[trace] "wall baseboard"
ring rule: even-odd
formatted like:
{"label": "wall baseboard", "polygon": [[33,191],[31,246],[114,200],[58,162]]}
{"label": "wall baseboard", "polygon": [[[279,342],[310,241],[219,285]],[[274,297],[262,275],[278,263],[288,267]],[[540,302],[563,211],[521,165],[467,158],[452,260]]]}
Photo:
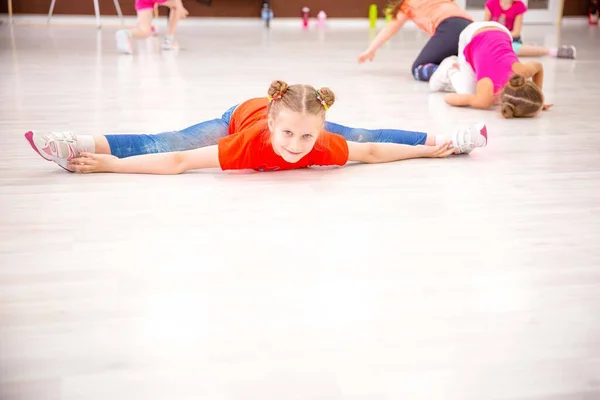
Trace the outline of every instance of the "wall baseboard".
{"label": "wall baseboard", "polygon": [[[190,17],[181,22],[181,27],[190,26],[221,26],[226,24],[228,26],[259,26],[264,24],[259,18],[224,18]],[[95,16],[83,15],[54,15],[50,21],[49,25],[86,25],[95,26],[96,22]],[[369,21],[365,18],[332,18],[327,21],[327,27],[332,28],[369,28]],[[39,14],[18,14],[13,16],[13,22],[18,25],[48,25],[48,16]],[[273,27],[301,27],[301,18],[276,18],[270,22]],[[121,26],[121,22],[118,17],[110,15],[111,16],[101,16],[100,21],[103,27],[117,27]],[[587,23],[587,17],[564,17],[562,21],[565,24],[574,24]],[[134,26],[137,18],[127,15],[124,19],[126,26]],[[164,16],[155,20],[156,26],[166,26],[167,20]],[[385,19],[378,20],[376,29],[380,29],[386,25]],[[404,26],[409,29],[416,29],[416,26],[410,21]],[[0,19],[4,20],[8,20],[8,14],[0,14]],[[310,28],[316,28],[316,20],[311,20]],[[526,25],[540,25],[531,23]]]}

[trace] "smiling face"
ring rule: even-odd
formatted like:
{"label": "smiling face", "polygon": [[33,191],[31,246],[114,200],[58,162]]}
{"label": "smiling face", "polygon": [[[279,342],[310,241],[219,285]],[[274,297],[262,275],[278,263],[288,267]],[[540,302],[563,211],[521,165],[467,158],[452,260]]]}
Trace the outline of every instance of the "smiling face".
{"label": "smiling face", "polygon": [[282,157],[287,163],[296,163],[309,153],[313,148],[320,132],[323,128],[324,124],[324,115],[315,114],[308,114],[294,111],[287,109],[282,109],[275,117],[269,116],[268,122],[268,126],[271,133],[271,142],[275,153]]}

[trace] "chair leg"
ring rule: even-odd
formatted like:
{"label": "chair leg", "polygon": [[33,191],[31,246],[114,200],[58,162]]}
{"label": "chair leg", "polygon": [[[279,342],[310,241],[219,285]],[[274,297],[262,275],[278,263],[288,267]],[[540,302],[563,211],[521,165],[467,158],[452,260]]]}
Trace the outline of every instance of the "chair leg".
{"label": "chair leg", "polygon": [[121,25],[125,25],[124,19],[120,5],[119,0],[113,0],[117,14],[121,21]]}
{"label": "chair leg", "polygon": [[11,26],[13,22],[12,19],[13,12],[12,5],[12,0],[8,0],[8,6],[9,24],[11,24]]}
{"label": "chair leg", "polygon": [[97,28],[100,28],[101,26],[100,15],[99,4],[99,0],[95,0],[93,1],[94,5],[95,14],[96,18],[96,22]]}
{"label": "chair leg", "polygon": [[52,0],[51,3],[48,15],[48,21],[46,22],[50,23],[50,20],[52,16],[56,1],[57,0]]}

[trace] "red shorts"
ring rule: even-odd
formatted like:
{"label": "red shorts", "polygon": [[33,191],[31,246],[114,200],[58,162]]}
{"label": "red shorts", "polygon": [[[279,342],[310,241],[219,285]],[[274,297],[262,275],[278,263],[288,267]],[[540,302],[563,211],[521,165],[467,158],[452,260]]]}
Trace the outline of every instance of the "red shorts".
{"label": "red shorts", "polygon": [[161,5],[162,4],[166,2],[168,0],[136,0],[135,3],[135,7],[136,11],[138,11],[148,9],[153,9],[155,4]]}

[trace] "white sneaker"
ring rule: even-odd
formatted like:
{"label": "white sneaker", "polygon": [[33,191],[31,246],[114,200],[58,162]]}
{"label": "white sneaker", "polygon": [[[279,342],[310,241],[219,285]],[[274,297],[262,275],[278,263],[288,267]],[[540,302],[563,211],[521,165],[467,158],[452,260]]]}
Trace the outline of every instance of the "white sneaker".
{"label": "white sneaker", "polygon": [[165,50],[178,50],[179,48],[178,42],[175,39],[166,37],[165,38],[162,44],[162,49]]}
{"label": "white sneaker", "polygon": [[77,141],[76,136],[69,132],[51,132],[42,134],[30,131],[25,134],[26,139],[34,150],[43,158],[48,161],[53,161],[67,171],[74,172],[67,167],[71,159],[76,157],[80,154],[77,148]]}
{"label": "white sneaker", "polygon": [[132,40],[130,32],[127,30],[120,30],[116,32],[117,50],[125,54],[132,54],[133,52]]}
{"label": "white sneaker", "polygon": [[450,78],[457,70],[454,64],[458,62],[458,56],[450,56],[443,60],[431,77],[430,76],[429,84],[431,91],[440,92],[453,92],[455,91],[451,83]]}
{"label": "white sneaker", "polygon": [[468,154],[476,148],[479,147],[485,147],[487,144],[487,127],[484,123],[480,122],[459,128],[452,134],[452,146],[456,149],[454,154]]}

